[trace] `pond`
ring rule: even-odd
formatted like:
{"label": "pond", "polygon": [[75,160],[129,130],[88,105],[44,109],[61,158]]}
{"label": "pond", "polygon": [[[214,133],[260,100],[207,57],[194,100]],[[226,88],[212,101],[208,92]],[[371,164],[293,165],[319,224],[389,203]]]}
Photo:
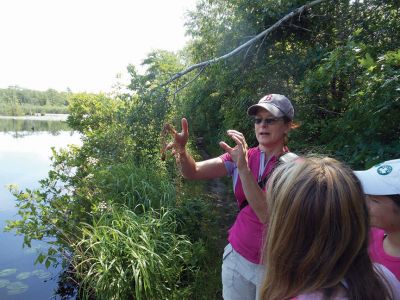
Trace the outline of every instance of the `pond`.
{"label": "pond", "polygon": [[3,231],[7,220],[19,218],[16,214],[15,200],[11,193],[7,190],[6,185],[11,184],[17,184],[20,189],[40,187],[38,181],[46,177],[50,167],[51,146],[57,148],[65,147],[69,144],[81,144],[79,135],[71,131],[65,121],[66,116],[51,116],[24,118],[0,117],[0,238],[1,242],[0,253],[0,299],[60,299],[55,294],[58,278],[61,268],[51,268],[47,269],[41,264],[34,265],[38,250],[48,247],[44,242],[33,243],[31,248],[22,248],[23,236],[17,236],[13,233]]}

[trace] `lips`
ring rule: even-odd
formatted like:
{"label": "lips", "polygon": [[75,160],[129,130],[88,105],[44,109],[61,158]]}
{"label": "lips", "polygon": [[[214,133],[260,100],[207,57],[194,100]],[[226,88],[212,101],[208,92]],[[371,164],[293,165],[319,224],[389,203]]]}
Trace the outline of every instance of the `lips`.
{"label": "lips", "polygon": [[265,136],[266,135],[270,135],[270,133],[268,132],[260,132],[259,135]]}

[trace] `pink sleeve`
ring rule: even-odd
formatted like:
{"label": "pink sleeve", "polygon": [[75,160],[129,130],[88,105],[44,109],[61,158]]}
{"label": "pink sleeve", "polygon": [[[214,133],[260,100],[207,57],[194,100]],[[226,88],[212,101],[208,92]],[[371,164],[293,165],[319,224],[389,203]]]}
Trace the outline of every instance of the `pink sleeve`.
{"label": "pink sleeve", "polygon": [[219,156],[225,164],[226,161],[228,161],[232,162],[232,159],[230,154],[226,152],[225,153]]}
{"label": "pink sleeve", "polygon": [[233,175],[235,167],[235,163],[234,163],[230,154],[229,153],[225,153],[220,156],[219,156],[223,162],[227,171],[228,175],[231,176]]}

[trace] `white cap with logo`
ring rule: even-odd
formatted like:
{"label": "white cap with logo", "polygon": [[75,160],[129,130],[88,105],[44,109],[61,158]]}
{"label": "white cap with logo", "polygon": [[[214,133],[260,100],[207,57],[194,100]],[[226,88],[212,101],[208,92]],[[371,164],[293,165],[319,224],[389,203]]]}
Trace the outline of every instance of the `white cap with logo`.
{"label": "white cap with logo", "polygon": [[391,195],[400,194],[400,159],[394,159],[378,164],[367,170],[363,171],[354,171],[355,175],[357,176],[361,183],[365,194],[374,195]]}

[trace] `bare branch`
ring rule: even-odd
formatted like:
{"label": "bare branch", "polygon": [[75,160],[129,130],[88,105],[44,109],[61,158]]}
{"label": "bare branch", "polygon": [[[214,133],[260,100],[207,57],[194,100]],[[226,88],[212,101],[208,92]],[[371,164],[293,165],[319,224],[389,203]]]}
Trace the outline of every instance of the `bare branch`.
{"label": "bare branch", "polygon": [[262,40],[258,48],[256,54],[257,59],[258,57],[258,55],[261,48],[267,37],[267,35],[265,35]]}
{"label": "bare branch", "polygon": [[292,27],[303,30],[310,32],[313,32],[311,30],[300,26],[294,24],[290,24],[289,27]]}
{"label": "bare branch", "polygon": [[249,52],[253,45],[250,45],[247,50],[244,56],[244,58],[245,60]]}
{"label": "bare branch", "polygon": [[283,23],[297,15],[302,15],[303,11],[320,3],[327,0],[315,0],[298,8],[286,15],[274,24],[251,39],[245,43],[236,48],[230,52],[222,56],[198,63],[190,66],[184,70],[173,75],[169,80],[162,84],[162,86],[167,85],[173,81],[194,70],[198,68],[206,67],[210,65],[226,59],[237,54],[238,53],[251,45],[262,38],[264,38],[269,34],[281,26]]}
{"label": "bare branch", "polygon": [[305,105],[297,105],[298,108],[303,108],[307,109],[311,107],[314,107],[320,111],[322,111],[326,113],[337,115],[343,115],[343,113],[339,112],[334,112],[336,111],[329,110],[324,107],[320,106],[316,104],[309,104]]}
{"label": "bare branch", "polygon": [[183,89],[200,76],[203,71],[204,71],[207,66],[208,65],[205,65],[201,67],[201,69],[195,77],[190,80],[182,86],[176,89],[174,93],[174,96]]}

